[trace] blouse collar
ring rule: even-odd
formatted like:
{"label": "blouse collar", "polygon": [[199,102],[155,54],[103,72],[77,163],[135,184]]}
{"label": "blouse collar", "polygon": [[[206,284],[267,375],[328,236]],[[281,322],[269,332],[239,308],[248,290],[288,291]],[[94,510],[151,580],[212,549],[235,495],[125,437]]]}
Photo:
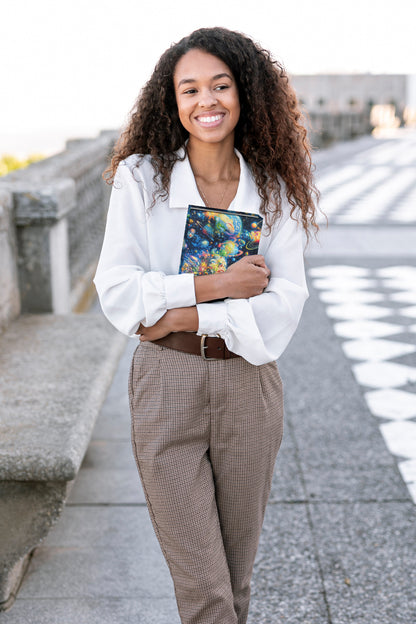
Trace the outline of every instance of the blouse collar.
{"label": "blouse collar", "polygon": [[[183,208],[192,205],[203,206],[204,204],[197,187],[196,181],[185,149],[182,147],[177,152],[178,156],[185,159],[176,161],[173,167],[171,175],[169,198],[169,208]],[[230,205],[229,210],[252,213],[258,214],[261,201],[251,170],[238,150],[234,149],[235,153],[239,159],[240,165],[240,177],[236,195]]]}

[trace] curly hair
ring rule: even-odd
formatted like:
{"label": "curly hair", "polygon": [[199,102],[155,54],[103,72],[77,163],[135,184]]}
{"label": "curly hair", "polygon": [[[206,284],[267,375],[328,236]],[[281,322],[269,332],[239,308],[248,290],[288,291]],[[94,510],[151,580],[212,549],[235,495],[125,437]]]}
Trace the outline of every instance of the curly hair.
{"label": "curly hair", "polygon": [[158,62],[151,77],[141,91],[130,114],[130,119],[115,146],[110,165],[102,175],[108,183],[112,184],[119,163],[131,154],[150,155],[155,172],[156,196],[167,197],[173,164],[181,157],[176,152],[186,141],[188,134],[180,122],[176,102],[173,77],[178,60],[191,49],[198,49],[218,57],[229,67],[236,81],[240,103],[240,117],[235,130],[235,145],[251,168],[261,200],[260,212],[266,217],[266,223],[270,226],[282,213],[282,179],[287,199],[291,207],[291,217],[300,221],[308,237],[312,228],[317,233],[315,202],[319,199],[319,194],[313,182],[311,152],[302,114],[298,106],[297,98],[283,66],[271,57],[270,53],[244,34],[219,27],[198,29],[166,50]]}

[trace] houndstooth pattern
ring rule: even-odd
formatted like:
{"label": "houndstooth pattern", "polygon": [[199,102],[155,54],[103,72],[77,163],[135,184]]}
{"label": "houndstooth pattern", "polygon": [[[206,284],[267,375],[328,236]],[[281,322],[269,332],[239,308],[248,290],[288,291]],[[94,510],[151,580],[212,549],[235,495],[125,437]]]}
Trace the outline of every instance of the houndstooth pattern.
{"label": "houndstooth pattern", "polygon": [[150,343],[142,343],[135,352],[130,372],[129,387],[133,450],[145,493],[152,522],[174,582],[176,597],[182,624],[246,624],[250,595],[250,581],[266,505],[270,491],[273,469],[283,432],[283,394],[280,376],[275,362],[256,367],[241,359],[206,361],[199,357]]}

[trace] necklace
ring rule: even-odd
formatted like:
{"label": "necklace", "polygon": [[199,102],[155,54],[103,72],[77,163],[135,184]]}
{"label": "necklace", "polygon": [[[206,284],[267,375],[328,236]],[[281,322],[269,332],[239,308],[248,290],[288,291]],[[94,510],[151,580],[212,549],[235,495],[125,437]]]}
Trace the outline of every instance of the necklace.
{"label": "necklace", "polygon": [[[209,203],[204,193],[195,178],[197,188],[198,190],[201,195],[206,207],[208,207]],[[220,209],[225,196],[226,191],[228,187],[225,185],[224,191],[218,203],[217,209],[218,208]]]}
{"label": "necklace", "polygon": [[[197,188],[204,202],[206,207],[209,207],[209,203],[207,199],[205,194],[200,186],[197,181],[197,176],[196,176],[191,163],[191,166],[194,176]],[[232,177],[230,177],[226,182],[223,193],[222,194],[218,203],[217,208],[220,209],[228,189],[228,184],[232,181]],[[188,149],[186,147],[186,151],[189,161],[190,162]],[[236,159],[237,161],[238,163],[238,159]],[[239,167],[239,162],[238,165]]]}

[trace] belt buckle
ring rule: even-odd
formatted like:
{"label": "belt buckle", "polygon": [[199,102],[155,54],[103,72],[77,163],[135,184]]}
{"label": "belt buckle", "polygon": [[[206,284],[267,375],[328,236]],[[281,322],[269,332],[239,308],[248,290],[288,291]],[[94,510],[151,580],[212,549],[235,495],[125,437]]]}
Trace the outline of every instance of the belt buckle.
{"label": "belt buckle", "polygon": [[208,357],[205,355],[205,351],[208,347],[205,343],[206,339],[208,336],[207,334],[203,334],[202,336],[201,334],[200,350],[200,354],[203,359],[207,361],[214,360],[218,359],[216,358]]}

